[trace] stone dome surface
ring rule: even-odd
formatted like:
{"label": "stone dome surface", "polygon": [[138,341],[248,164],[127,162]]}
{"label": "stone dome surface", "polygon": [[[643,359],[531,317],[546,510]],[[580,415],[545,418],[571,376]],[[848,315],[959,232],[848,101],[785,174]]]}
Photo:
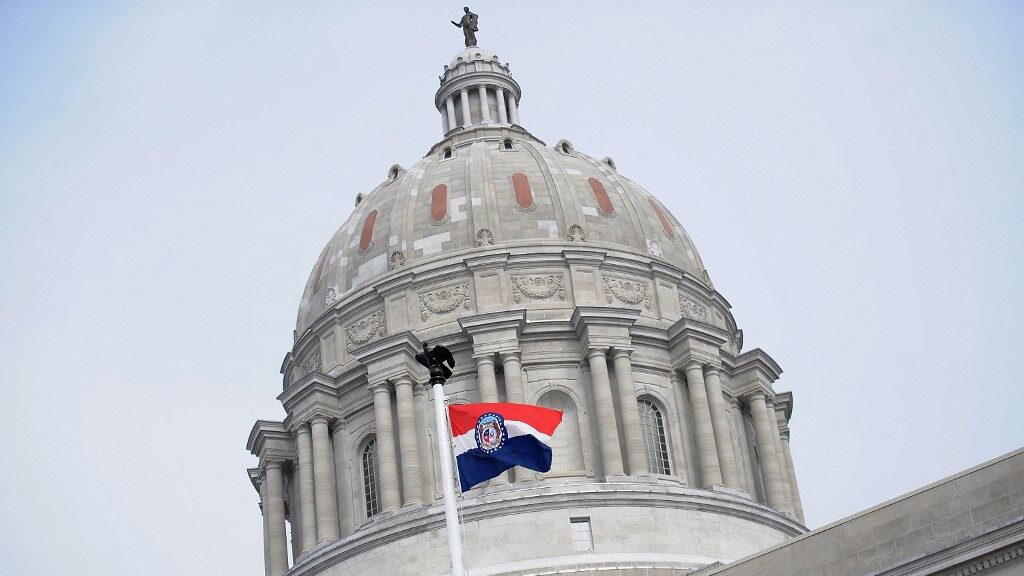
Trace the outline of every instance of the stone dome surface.
{"label": "stone dome surface", "polygon": [[522,129],[512,129],[479,131],[471,140],[459,142],[449,138],[434,146],[430,153],[408,170],[393,166],[386,180],[359,200],[351,215],[329,241],[314,266],[306,286],[298,314],[297,333],[301,333],[335,303],[373,279],[374,283],[406,266],[427,264],[431,259],[486,252],[495,248],[578,247],[612,248],[662,260],[707,283],[705,270],[694,244],[677,219],[653,195],[617,172],[611,159],[598,160],[574,150],[569,142],[561,141],[552,149]]}

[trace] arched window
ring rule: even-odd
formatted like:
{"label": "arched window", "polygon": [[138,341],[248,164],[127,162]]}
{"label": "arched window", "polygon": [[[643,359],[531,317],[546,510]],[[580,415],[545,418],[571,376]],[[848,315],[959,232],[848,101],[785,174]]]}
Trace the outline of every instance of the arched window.
{"label": "arched window", "polygon": [[361,453],[361,459],[363,482],[363,488],[366,518],[369,518],[379,513],[381,509],[377,468],[377,457],[376,440],[374,439],[366,444]]}
{"label": "arched window", "polygon": [[503,140],[502,145],[502,149],[505,150],[512,150],[513,148],[513,143],[512,139],[508,138],[507,138]]}
{"label": "arched window", "polygon": [[442,159],[449,159],[453,157],[453,151],[451,147],[445,147],[443,150],[442,155]]}
{"label": "arched window", "polygon": [[671,474],[666,435],[663,416],[661,410],[652,402],[645,400],[639,400],[638,405],[640,421],[646,456],[649,471],[658,474]]}
{"label": "arched window", "polygon": [[577,408],[575,403],[570,396],[559,390],[549,390],[536,401],[536,405],[563,411],[562,422],[551,439],[551,446],[553,456],[551,474],[584,473],[586,467],[583,454],[583,447]]}

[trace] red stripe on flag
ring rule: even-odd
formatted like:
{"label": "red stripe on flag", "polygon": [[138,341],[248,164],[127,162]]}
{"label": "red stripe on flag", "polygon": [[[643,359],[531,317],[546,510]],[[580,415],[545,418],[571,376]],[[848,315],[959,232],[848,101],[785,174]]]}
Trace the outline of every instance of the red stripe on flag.
{"label": "red stripe on flag", "polygon": [[562,420],[562,411],[531,405],[508,403],[479,403],[477,404],[449,405],[449,413],[453,436],[459,436],[475,428],[478,419],[483,413],[492,412],[500,414],[505,420],[509,420],[525,422],[541,433],[550,436]]}

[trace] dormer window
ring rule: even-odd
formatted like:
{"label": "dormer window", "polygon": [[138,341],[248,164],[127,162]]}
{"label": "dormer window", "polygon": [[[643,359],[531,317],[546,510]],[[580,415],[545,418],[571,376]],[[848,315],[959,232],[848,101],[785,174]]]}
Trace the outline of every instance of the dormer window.
{"label": "dormer window", "polygon": [[387,179],[388,183],[393,182],[397,180],[401,171],[401,167],[397,164],[392,166],[389,170]]}
{"label": "dormer window", "polygon": [[508,138],[507,138],[502,141],[502,146],[501,144],[502,149],[507,151],[513,149],[513,143],[512,139]]}
{"label": "dormer window", "polygon": [[445,147],[442,152],[442,160],[447,160],[452,158],[453,156],[453,151],[451,147]]}
{"label": "dormer window", "polygon": [[573,145],[567,140],[560,140],[556,145],[555,149],[560,153],[566,155],[574,155]]}

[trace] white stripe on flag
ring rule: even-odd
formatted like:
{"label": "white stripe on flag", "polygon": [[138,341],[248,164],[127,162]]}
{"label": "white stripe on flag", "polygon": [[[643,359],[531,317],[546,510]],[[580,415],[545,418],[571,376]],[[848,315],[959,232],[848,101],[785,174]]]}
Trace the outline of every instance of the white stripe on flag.
{"label": "white stripe on flag", "polygon": [[[551,436],[540,432],[526,422],[507,420],[504,423],[508,433],[509,438],[528,435],[533,436],[545,444],[549,446]],[[474,428],[459,436],[453,437],[454,451],[455,455],[458,456],[468,451],[477,447]]]}

